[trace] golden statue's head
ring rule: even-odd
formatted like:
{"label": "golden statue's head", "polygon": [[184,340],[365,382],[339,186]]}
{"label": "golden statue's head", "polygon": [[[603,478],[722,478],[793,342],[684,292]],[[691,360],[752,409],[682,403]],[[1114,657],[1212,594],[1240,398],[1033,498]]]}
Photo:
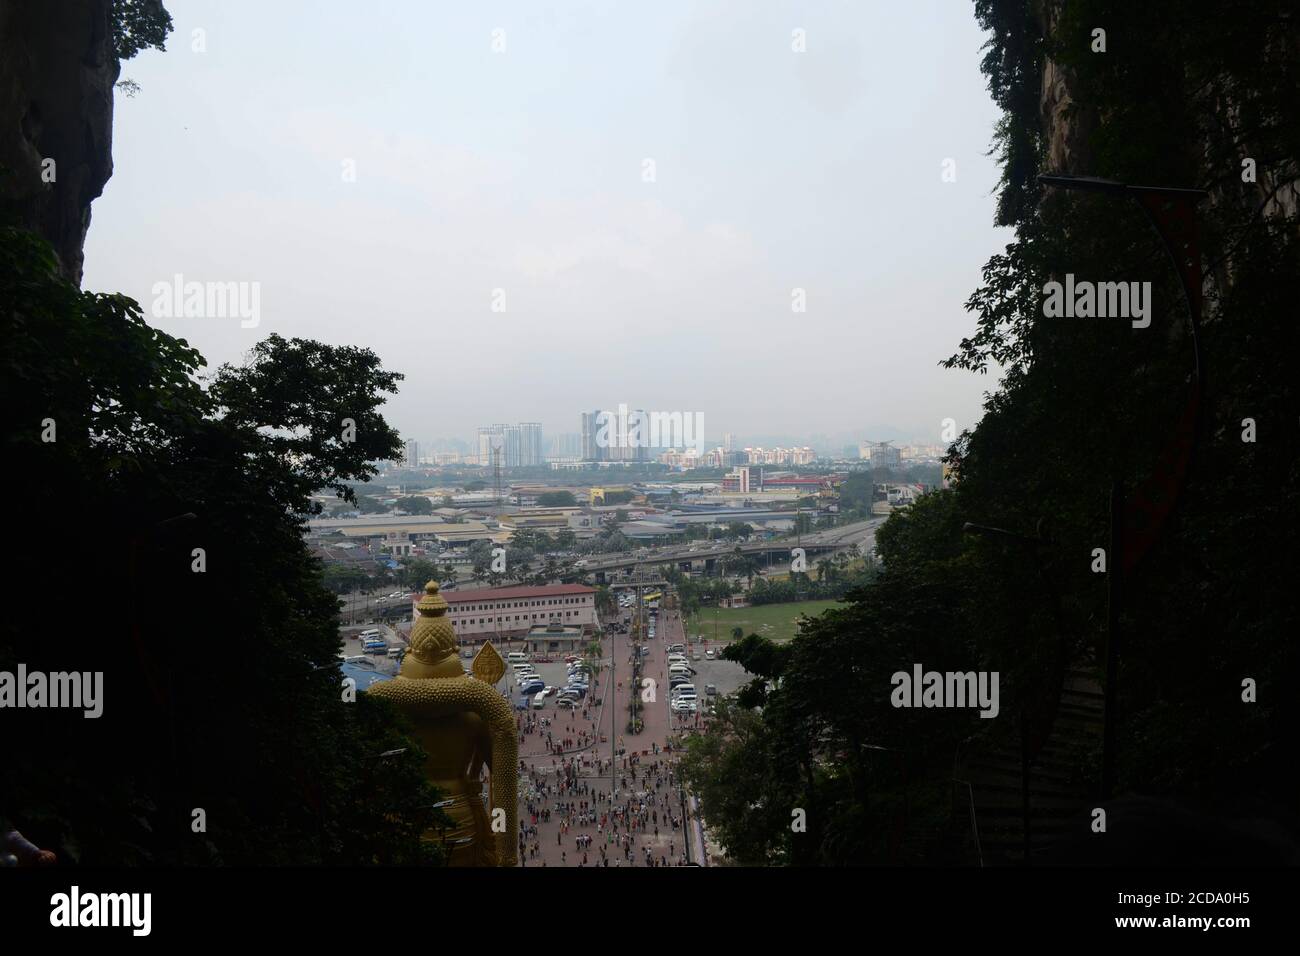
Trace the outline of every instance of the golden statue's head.
{"label": "golden statue's head", "polygon": [[411,632],[408,651],[400,668],[400,676],[408,678],[460,677],[465,673],[457,655],[457,640],[448,613],[448,603],[439,593],[437,581],[429,581],[425,587],[425,594],[417,606],[418,615]]}

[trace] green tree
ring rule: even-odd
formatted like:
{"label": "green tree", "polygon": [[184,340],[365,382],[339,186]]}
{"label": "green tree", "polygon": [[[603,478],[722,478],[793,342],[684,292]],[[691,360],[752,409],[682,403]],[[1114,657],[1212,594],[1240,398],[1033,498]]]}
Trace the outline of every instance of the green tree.
{"label": "green tree", "polygon": [[395,504],[397,510],[408,515],[431,515],[434,509],[431,501],[427,496],[418,495],[416,496],[407,496],[398,498]]}
{"label": "green tree", "polygon": [[407,588],[413,591],[422,590],[429,580],[440,580],[440,569],[435,562],[422,558],[409,558],[403,562],[400,574],[400,579]]}
{"label": "green tree", "polygon": [[538,505],[544,507],[569,507],[576,506],[577,502],[572,492],[567,490],[558,490],[560,491],[545,492],[538,496],[537,501]]}
{"label": "green tree", "polygon": [[[383,370],[372,352],[273,336],[255,346],[239,368],[224,366],[200,381],[201,356],[186,344],[149,326],[136,303],[124,296],[82,292],[61,277],[50,246],[23,232],[0,228],[0,315],[9,363],[0,392],[20,428],[5,433],[6,457],[29,513],[15,516],[14,533],[37,548],[39,558],[10,581],[29,599],[0,626],[0,669],[12,670],[18,660],[39,671],[102,671],[109,693],[105,719],[88,735],[81,714],[15,712],[5,719],[6,814],[32,838],[83,864],[174,863],[287,864],[413,862],[408,821],[355,810],[366,802],[377,739],[366,709],[342,701],[338,663],[338,607],[302,537],[313,493],[324,486],[351,500],[350,482],[372,478],[372,462],[394,458],[400,443],[377,409],[402,376]],[[97,534],[119,543],[121,560],[106,562],[80,590],[94,624],[34,645],[48,608],[67,603],[67,585],[40,571],[55,562],[54,543],[78,538],[69,499],[96,515]],[[391,758],[380,786],[385,805],[397,809],[429,803],[418,754],[411,750]],[[213,654],[233,641],[259,648],[259,667],[240,669],[234,693],[228,669],[213,666]],[[193,834],[190,813],[196,805],[207,811],[207,834]],[[345,417],[356,422],[356,442],[342,441]],[[42,420],[57,428],[56,441],[42,440]]]}

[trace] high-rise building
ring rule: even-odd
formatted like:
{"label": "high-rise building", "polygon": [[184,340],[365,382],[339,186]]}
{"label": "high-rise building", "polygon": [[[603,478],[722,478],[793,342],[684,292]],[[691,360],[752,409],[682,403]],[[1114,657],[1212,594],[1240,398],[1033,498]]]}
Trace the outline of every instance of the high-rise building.
{"label": "high-rise building", "polygon": [[562,433],[551,439],[548,458],[568,460],[581,458],[583,453],[583,435],[579,433]]}
{"label": "high-rise building", "polygon": [[581,419],[581,458],[586,461],[597,461],[604,460],[604,449],[598,444],[597,439],[600,429],[600,411],[582,412]]}
{"label": "high-rise building", "polygon": [[520,458],[519,465],[524,466],[538,466],[544,464],[542,429],[540,423],[532,422],[525,422],[518,425],[519,433]]}
{"label": "high-rise building", "polygon": [[862,457],[869,458],[872,468],[898,468],[901,464],[901,456],[900,449],[887,442],[865,442],[861,447],[865,453]]}
{"label": "high-rise building", "polygon": [[503,468],[510,468],[545,464],[545,459],[542,450],[542,433],[540,423],[530,422],[515,425],[499,424],[478,427],[478,457],[480,465],[491,466],[498,464]]}
{"label": "high-rise building", "polygon": [[629,410],[626,405],[621,404],[614,410],[598,410],[582,414],[582,459],[590,461],[646,462],[652,459],[651,438],[651,420],[644,409]]}
{"label": "high-rise building", "polygon": [[504,467],[504,425],[492,425],[478,427],[478,461],[481,466],[491,466],[498,464]]}
{"label": "high-rise building", "polygon": [[521,458],[521,432],[518,425],[500,425],[503,442],[503,453],[501,461],[502,467],[512,468],[519,466]]}
{"label": "high-rise building", "polygon": [[419,445],[417,441],[411,440],[406,442],[405,449],[405,463],[407,467],[415,468],[419,466]]}
{"label": "high-rise building", "polygon": [[734,468],[732,472],[724,476],[723,485],[724,490],[747,494],[751,492],[751,468],[747,465],[741,465]]}

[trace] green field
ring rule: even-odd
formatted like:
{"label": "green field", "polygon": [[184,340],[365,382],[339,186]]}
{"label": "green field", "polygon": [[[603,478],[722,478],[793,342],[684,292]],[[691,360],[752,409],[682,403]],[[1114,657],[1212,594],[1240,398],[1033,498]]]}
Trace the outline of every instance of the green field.
{"label": "green field", "polygon": [[705,608],[689,622],[689,633],[701,635],[711,642],[715,637],[714,623],[716,614],[716,634],[718,640],[731,641],[732,627],[743,627],[745,635],[752,633],[777,641],[789,640],[796,633],[796,621],[801,616],[814,617],[829,608],[845,606],[842,602],[827,600],[770,604],[745,608],[725,609]]}

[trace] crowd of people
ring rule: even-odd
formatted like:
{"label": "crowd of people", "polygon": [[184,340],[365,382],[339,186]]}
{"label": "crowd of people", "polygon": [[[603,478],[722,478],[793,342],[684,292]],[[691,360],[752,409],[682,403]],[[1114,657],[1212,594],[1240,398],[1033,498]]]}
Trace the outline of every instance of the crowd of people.
{"label": "crowd of people", "polygon": [[[530,768],[521,759],[520,768],[528,784],[519,796],[523,805],[519,833],[519,854],[521,865],[546,864],[542,843],[542,829],[553,826],[562,864],[568,864],[569,840],[578,866],[650,866],[687,865],[684,822],[680,814],[675,772],[669,760],[671,741],[663,748],[653,744],[651,755],[619,753],[616,767],[610,759],[594,757],[587,753],[552,761],[550,768]],[[619,800],[612,799],[608,789],[612,765],[617,777]]]}
{"label": "crowd of people", "polygon": [[[596,724],[611,715],[591,696],[577,708],[552,714],[520,713],[517,718],[521,746],[520,761],[519,863],[523,866],[569,865],[586,866],[680,866],[688,864],[687,827],[675,765],[675,733],[660,741],[631,738],[639,751],[630,751],[622,735],[611,741]],[[673,614],[648,655],[631,648],[626,659],[645,663],[666,683],[665,662],[652,656],[678,625]],[[619,717],[629,694],[641,692],[641,682],[613,679],[607,686]],[[669,719],[672,725],[682,730],[694,721]],[[620,672],[625,655],[619,652]]]}

